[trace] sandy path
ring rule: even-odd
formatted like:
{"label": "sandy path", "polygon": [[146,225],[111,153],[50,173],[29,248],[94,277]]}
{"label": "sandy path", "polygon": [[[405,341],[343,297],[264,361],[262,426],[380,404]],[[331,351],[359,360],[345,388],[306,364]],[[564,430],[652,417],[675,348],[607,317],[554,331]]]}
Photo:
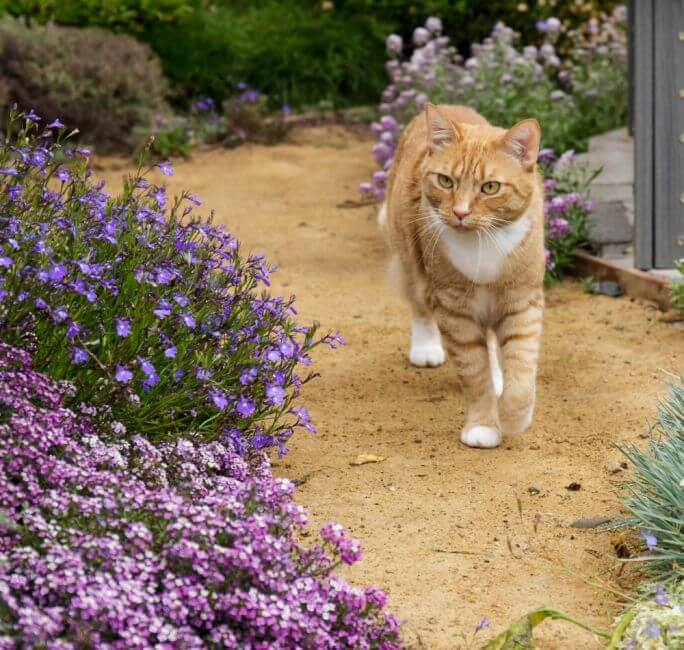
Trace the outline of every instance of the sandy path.
{"label": "sandy path", "polygon": [[[290,454],[276,465],[279,474],[303,480],[297,499],[311,510],[314,525],[337,520],[363,541],[366,559],[345,573],[354,583],[380,585],[389,592],[391,607],[406,623],[406,641],[429,648],[459,648],[485,613],[497,632],[518,616],[542,604],[552,605],[605,629],[621,607],[608,593],[591,588],[562,567],[591,579],[613,581],[617,565],[607,534],[568,528],[578,518],[615,513],[619,475],[609,475],[604,463],[619,458],[613,443],[638,440],[661,392],[658,368],[681,369],[684,358],[683,330],[659,323],[653,309],[627,300],[587,296],[576,284],[566,283],[549,290],[536,422],[531,430],[493,451],[471,450],[457,442],[463,404],[450,368],[414,369],[407,363],[408,311],[384,282],[384,249],[370,208],[338,209],[343,200],[357,198],[356,185],[372,171],[368,145],[339,129],[314,129],[296,134],[295,143],[266,148],[253,146],[199,153],[190,161],[179,164],[170,186],[195,191],[248,249],[265,252],[281,269],[275,276],[274,291],[297,294],[302,320],[319,320],[325,328],[339,328],[350,343],[343,350],[318,352],[314,368],[323,375],[306,387],[304,399],[320,431],[315,437],[300,432],[292,441]],[[564,624],[549,623],[539,629],[540,648],[601,648],[598,638]],[[387,461],[355,468],[348,465],[360,451],[384,455]],[[113,179],[122,174],[111,167],[104,174]],[[573,481],[581,484],[579,492],[565,489]]]}

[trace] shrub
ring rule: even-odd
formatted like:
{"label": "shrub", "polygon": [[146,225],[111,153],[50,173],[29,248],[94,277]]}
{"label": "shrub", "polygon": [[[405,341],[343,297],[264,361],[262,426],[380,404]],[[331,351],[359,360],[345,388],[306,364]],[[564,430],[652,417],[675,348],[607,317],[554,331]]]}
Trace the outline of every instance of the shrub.
{"label": "shrub", "polygon": [[657,423],[659,436],[652,438],[648,449],[642,450],[633,445],[621,449],[634,466],[634,475],[627,487],[629,492],[624,502],[632,518],[631,523],[641,529],[647,552],[643,558],[649,570],[657,579],[667,582],[680,582],[684,577],[684,467],[684,383],[670,385],[668,397],[661,405]]}
{"label": "shrub", "polygon": [[675,309],[684,310],[684,259],[680,259],[675,262],[675,267],[680,277],[678,279],[671,282],[669,288],[670,301]]}
{"label": "shrub", "polygon": [[284,103],[301,106],[328,100],[339,106],[373,101],[384,84],[380,62],[383,56],[382,32],[374,21],[362,16],[348,16],[313,8],[303,3],[268,1],[251,5],[247,8],[223,6],[213,9],[199,9],[186,18],[173,24],[152,26],[142,35],[160,57],[166,74],[174,86],[177,98],[182,103],[199,96],[226,97],[226,90],[241,82],[248,82],[266,94],[277,109]]}
{"label": "shrub", "polygon": [[423,23],[429,16],[441,16],[447,28],[447,33],[457,45],[465,51],[471,43],[475,43],[488,35],[494,22],[502,21],[523,35],[525,41],[532,41],[538,37],[536,25],[551,17],[556,17],[567,27],[571,29],[584,22],[601,11],[610,11],[617,4],[616,0],[593,0],[589,2],[578,2],[574,0],[556,0],[549,2],[534,0],[523,2],[516,0],[493,0],[487,3],[469,0],[335,0],[335,9],[347,14],[371,16],[393,26],[395,31],[406,39],[410,38],[415,25]]}
{"label": "shrub", "polygon": [[281,110],[273,111],[269,109],[268,99],[257,90],[240,83],[234,95],[222,103],[223,110],[220,114],[216,109],[216,103],[211,97],[201,98],[194,102],[189,113],[185,115],[161,116],[155,120],[151,128],[143,129],[139,137],[141,141],[147,136],[153,136],[150,142],[152,152],[164,158],[177,155],[188,156],[193,146],[199,143],[219,143],[229,146],[235,146],[249,141],[264,144],[273,144],[283,140],[290,129],[286,118],[289,113],[289,106],[283,106]]}
{"label": "shrub", "polygon": [[495,125],[510,125],[527,117],[536,117],[541,125],[544,146],[560,151],[585,148],[588,136],[623,125],[626,118],[626,47],[624,6],[619,8],[600,25],[593,23],[571,34],[574,45],[562,61],[554,45],[560,32],[560,23],[548,21],[554,28],[545,28],[546,42],[539,48],[532,45],[516,48],[516,34],[500,22],[495,26],[490,37],[472,47],[472,56],[464,62],[449,43],[449,39],[441,35],[442,23],[438,18],[431,18],[430,29],[417,28],[414,33],[414,50],[410,58],[402,61],[400,56],[403,48],[401,39],[396,33],[386,39],[390,59],[386,65],[391,84],[383,91],[380,114],[392,116],[402,124],[418,113],[428,99],[434,103],[462,104],[474,107]]}
{"label": "shrub", "polygon": [[[244,256],[237,241],[225,229],[188,217],[200,200],[187,192],[170,202],[164,188],[147,182],[141,170],[126,181],[122,195],[111,196],[91,176],[85,149],[72,149],[45,136],[64,129],[60,123],[38,128],[39,118],[32,113],[23,120],[11,116],[7,136],[0,149],[0,335],[6,342],[21,345],[31,333],[35,366],[55,378],[72,380],[76,389],[68,404],[87,402],[96,407],[111,407],[114,419],[156,441],[172,439],[189,431],[205,441],[230,437],[244,450],[277,444],[283,453],[294,424],[311,429],[306,410],[292,407],[304,380],[296,372],[297,364],[309,364],[309,352],[315,344],[315,327],[298,327],[291,319],[294,298],[271,297],[264,292],[271,270],[261,255]],[[174,171],[167,162],[158,166],[167,175]],[[330,336],[321,339],[334,345],[341,338]]]}
{"label": "shrub", "polygon": [[162,22],[171,22],[190,13],[196,3],[185,0],[106,0],[80,0],[76,2],[69,0],[0,0],[0,9],[12,15],[41,23],[52,21],[65,25],[84,27],[97,26],[134,32],[139,31],[146,25]]}
{"label": "shrub", "polygon": [[75,388],[58,384],[31,368],[28,353],[0,343],[0,486],[4,495],[0,533],[0,647],[177,648],[399,648],[397,621],[384,611],[386,595],[375,588],[355,589],[331,573],[339,562],[352,563],[361,558],[360,545],[333,523],[322,528],[323,544],[305,548],[295,540],[306,525],[306,512],[292,501],[293,483],[272,478],[265,458],[253,474],[230,441],[205,443],[185,439],[155,447],[140,436],[127,441],[110,433],[103,435],[85,419],[64,407],[63,397]]}
{"label": "shrub", "polygon": [[19,21],[7,19],[0,23],[0,98],[5,103],[15,102],[22,106],[31,107],[50,120],[59,117],[71,124],[77,125],[86,138],[104,149],[125,149],[131,146],[131,133],[134,128],[149,122],[155,114],[167,110],[164,97],[167,89],[159,63],[146,46],[127,36],[113,34],[97,29],[77,29],[52,25],[28,27]]}

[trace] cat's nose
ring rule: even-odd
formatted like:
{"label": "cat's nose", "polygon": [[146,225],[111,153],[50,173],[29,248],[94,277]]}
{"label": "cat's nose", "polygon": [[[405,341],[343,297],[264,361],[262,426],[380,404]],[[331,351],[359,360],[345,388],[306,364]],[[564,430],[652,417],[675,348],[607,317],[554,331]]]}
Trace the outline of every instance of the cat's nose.
{"label": "cat's nose", "polygon": [[455,206],[453,209],[455,216],[461,219],[466,217],[471,214],[471,210],[466,206]]}

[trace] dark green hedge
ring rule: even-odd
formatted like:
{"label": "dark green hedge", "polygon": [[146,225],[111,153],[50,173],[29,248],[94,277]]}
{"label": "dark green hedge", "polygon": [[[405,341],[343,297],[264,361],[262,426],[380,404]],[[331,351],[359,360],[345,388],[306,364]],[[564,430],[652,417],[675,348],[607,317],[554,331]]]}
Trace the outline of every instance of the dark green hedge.
{"label": "dark green hedge", "polygon": [[384,39],[389,30],[372,17],[317,9],[304,2],[275,1],[256,3],[247,9],[224,7],[197,10],[190,16],[171,24],[160,24],[145,31],[142,36],[160,56],[167,76],[173,85],[178,98],[190,99],[207,94],[217,99],[224,98],[237,82],[243,81],[267,94],[273,103],[303,106],[328,101],[338,106],[376,102],[385,83],[384,62]]}

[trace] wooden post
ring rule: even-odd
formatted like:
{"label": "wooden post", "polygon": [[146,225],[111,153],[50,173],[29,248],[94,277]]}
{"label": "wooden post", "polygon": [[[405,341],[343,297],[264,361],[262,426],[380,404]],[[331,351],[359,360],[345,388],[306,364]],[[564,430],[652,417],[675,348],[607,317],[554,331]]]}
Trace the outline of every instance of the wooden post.
{"label": "wooden post", "polygon": [[684,0],[637,0],[633,3],[634,111],[635,150],[635,263],[640,268],[672,268],[674,260],[684,256]]}

